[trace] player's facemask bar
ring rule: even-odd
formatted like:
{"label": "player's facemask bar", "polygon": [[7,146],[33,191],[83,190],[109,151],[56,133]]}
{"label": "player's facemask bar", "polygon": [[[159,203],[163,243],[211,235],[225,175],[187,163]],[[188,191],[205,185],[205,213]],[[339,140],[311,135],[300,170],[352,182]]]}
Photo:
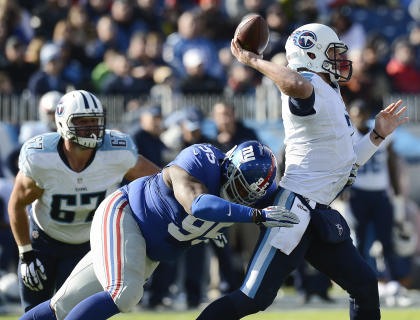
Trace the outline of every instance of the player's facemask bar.
{"label": "player's facemask bar", "polygon": [[[102,145],[105,129],[105,117],[104,113],[90,113],[89,115],[83,114],[74,114],[70,116],[67,122],[67,125],[71,136],[70,140],[75,143],[83,147],[91,149],[98,147]],[[74,125],[73,120],[77,118],[82,118],[97,119],[97,123],[94,125]]]}
{"label": "player's facemask bar", "polygon": [[322,69],[334,76],[335,81],[342,82],[349,81],[352,75],[352,61],[347,58],[346,52],[348,51],[348,47],[342,43],[331,43],[328,47],[325,52],[325,56],[329,59],[323,61]]}

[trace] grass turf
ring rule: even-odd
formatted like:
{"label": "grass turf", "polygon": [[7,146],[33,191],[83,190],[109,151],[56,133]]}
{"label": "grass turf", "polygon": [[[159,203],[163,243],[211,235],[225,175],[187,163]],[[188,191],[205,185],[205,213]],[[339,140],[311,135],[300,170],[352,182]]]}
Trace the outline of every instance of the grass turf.
{"label": "grass turf", "polygon": [[[243,318],[249,320],[332,320],[345,320],[349,319],[348,312],[347,310],[329,310],[308,309],[300,311],[286,311],[282,312],[276,311],[268,311]],[[117,320],[183,320],[194,319],[198,316],[198,312],[143,312],[137,313],[121,314],[111,318]],[[382,320],[407,320],[420,319],[420,309],[389,309],[385,310],[382,310]],[[5,320],[17,320],[18,316],[4,316],[0,315],[0,319]]]}

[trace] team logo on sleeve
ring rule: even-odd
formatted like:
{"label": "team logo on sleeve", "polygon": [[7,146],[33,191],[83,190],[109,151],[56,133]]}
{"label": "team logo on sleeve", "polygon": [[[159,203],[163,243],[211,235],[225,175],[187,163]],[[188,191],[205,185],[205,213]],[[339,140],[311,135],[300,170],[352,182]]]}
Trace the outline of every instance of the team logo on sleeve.
{"label": "team logo on sleeve", "polygon": [[317,38],[315,34],[311,31],[307,31],[303,30],[304,31],[297,31],[292,34],[293,42],[295,45],[303,49],[308,49],[312,48],[317,40]]}

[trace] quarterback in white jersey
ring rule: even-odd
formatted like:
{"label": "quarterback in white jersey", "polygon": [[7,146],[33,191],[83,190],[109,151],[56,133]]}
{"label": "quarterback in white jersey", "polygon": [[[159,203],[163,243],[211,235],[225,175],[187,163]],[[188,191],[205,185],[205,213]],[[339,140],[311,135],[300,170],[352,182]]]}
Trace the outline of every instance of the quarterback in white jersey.
{"label": "quarterback in white jersey", "polygon": [[391,104],[376,116],[374,129],[354,147],[351,137],[354,131],[341,96],[338,82],[350,80],[353,63],[345,57],[347,47],[332,29],[325,25],[313,23],[298,27],[289,37],[285,46],[288,66],[280,66],[244,49],[236,38],[232,39],[231,50],[237,60],[257,70],[272,80],[282,93],[282,113],[285,130],[286,157],[285,172],[280,183],[281,187],[272,204],[282,206],[299,216],[300,222],[289,230],[278,228],[262,230],[258,244],[241,288],[209,305],[198,318],[199,320],[226,319],[238,319],[265,309],[273,302],[282,283],[296,267],[306,260],[351,294],[350,319],[380,320],[380,314],[377,279],[375,274],[362,258],[352,243],[348,226],[339,212],[330,208],[329,204],[345,186],[353,183],[357,167],[364,164],[377,149],[381,142],[399,125],[406,122],[408,118],[399,119],[406,107],[397,110],[403,101]]}
{"label": "quarterback in white jersey", "polygon": [[[159,168],[138,153],[134,143],[128,135],[112,130],[105,130],[105,115],[100,101],[91,92],[76,90],[65,94],[57,104],[55,116],[58,133],[49,133],[37,136],[27,142],[22,146],[19,158],[19,169],[8,207],[10,223],[19,251],[20,258],[18,272],[21,283],[20,287],[22,305],[26,311],[51,297],[56,288],[60,287],[77,262],[89,251],[89,235],[91,222],[96,208],[105,197],[117,189],[123,178],[130,180],[158,172]],[[26,209],[30,205],[29,219]]]}

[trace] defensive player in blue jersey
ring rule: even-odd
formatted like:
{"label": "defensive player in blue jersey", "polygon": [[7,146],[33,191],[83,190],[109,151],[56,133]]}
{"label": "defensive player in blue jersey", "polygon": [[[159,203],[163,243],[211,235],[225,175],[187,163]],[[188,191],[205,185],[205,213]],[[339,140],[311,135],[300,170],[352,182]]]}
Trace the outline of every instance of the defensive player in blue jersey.
{"label": "defensive player in blue jersey", "polygon": [[[51,297],[63,283],[79,260],[89,251],[89,232],[94,212],[103,199],[117,189],[124,177],[129,180],[155,173],[161,169],[137,153],[137,149],[129,136],[114,130],[105,130],[105,116],[101,102],[92,93],[82,90],[74,90],[61,97],[58,103],[55,116],[58,132],[43,134],[35,137],[24,143],[20,151],[18,172],[8,206],[11,227],[19,250],[20,259],[19,268],[20,294],[23,307],[26,311]],[[31,204],[30,219],[26,209]]]}
{"label": "defensive player in blue jersey", "polygon": [[160,261],[175,259],[187,248],[207,239],[217,239],[223,229],[235,222],[255,223],[268,227],[291,227],[299,221],[296,215],[279,207],[268,207],[264,209],[257,209],[252,207],[263,207],[275,190],[276,160],[271,150],[257,141],[248,141],[237,146],[226,155],[216,148],[208,144],[196,144],[185,149],[159,173],[148,177],[138,179],[113,193],[103,201],[96,211],[92,224],[90,240],[92,250],[79,263],[54,297],[25,314],[21,319],[106,319],[120,312],[127,312],[138,303],[142,296],[144,282],[152,273]]}

